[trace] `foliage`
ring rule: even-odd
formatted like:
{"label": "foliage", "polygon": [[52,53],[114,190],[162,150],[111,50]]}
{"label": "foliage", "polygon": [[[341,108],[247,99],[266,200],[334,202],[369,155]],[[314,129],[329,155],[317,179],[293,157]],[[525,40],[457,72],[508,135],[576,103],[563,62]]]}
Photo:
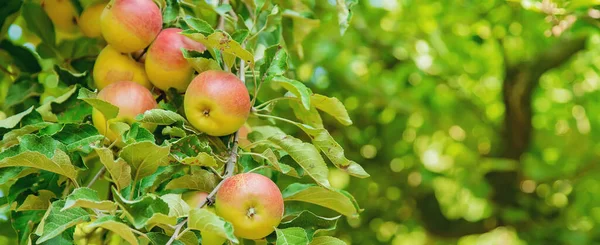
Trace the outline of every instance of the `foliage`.
{"label": "foliage", "polygon": [[[252,0],[238,1],[156,0],[163,16],[163,28],[180,27],[186,36],[203,44],[209,49],[203,53],[182,49],[183,55],[199,73],[207,69],[222,69],[236,74],[245,82],[254,104],[250,118],[242,130],[229,136],[215,137],[199,132],[190,125],[182,113],[182,95],[172,91],[152,90],[160,107],[138,115],[132,123],[110,122],[109,128],[120,133],[119,139],[112,143],[91,124],[92,109],[98,110],[107,119],[116,118],[120,108],[98,98],[91,71],[98,53],[106,44],[102,38],[83,37],[79,31],[67,32],[54,23],[38,0],[8,0],[0,3],[0,116],[0,185],[4,194],[0,202],[8,222],[2,223],[2,242],[13,244],[92,244],[92,239],[99,239],[107,244],[198,244],[204,232],[211,232],[234,243],[250,243],[234,236],[233,226],[221,217],[204,209],[191,208],[180,195],[188,191],[214,192],[219,187],[218,183],[229,176],[229,167],[238,172],[259,172],[279,184],[286,202],[285,215],[279,228],[264,240],[255,243],[298,244],[345,244],[331,235],[341,215],[357,217],[362,210],[352,195],[331,185],[328,179],[333,168],[360,178],[370,177],[359,164],[347,158],[344,150],[321,122],[321,116],[330,117],[345,127],[353,123],[344,106],[337,98],[311,92],[310,85],[298,79],[294,71],[303,55],[307,36],[322,23],[316,1],[299,2]],[[339,18],[338,33],[344,33],[349,26],[356,1],[340,0],[326,10]],[[289,117],[281,117],[274,107],[280,101],[289,101],[288,109],[295,112]],[[101,1],[89,0],[71,0],[78,15],[87,7]],[[141,125],[155,125],[156,130],[150,132]],[[321,207],[329,208],[324,215],[315,214]],[[299,128],[306,134],[289,135]]]}

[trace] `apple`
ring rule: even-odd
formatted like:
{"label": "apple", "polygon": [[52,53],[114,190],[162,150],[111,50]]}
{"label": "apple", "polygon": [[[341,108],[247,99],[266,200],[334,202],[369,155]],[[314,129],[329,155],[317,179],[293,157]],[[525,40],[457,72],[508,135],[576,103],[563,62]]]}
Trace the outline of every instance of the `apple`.
{"label": "apple", "polygon": [[54,25],[56,29],[66,32],[72,32],[76,30],[78,20],[77,19],[77,14],[76,10],[70,0],[42,0],[41,5]]}
{"label": "apple", "polygon": [[235,235],[246,239],[260,239],[272,233],[281,221],[284,210],[284,205],[283,198],[276,184],[268,178],[262,175],[254,173],[244,173],[230,177],[224,181],[216,196],[216,211],[219,216],[232,223]]}
{"label": "apple", "polygon": [[95,62],[93,70],[93,76],[95,84],[98,89],[102,89],[115,82],[122,81],[133,81],[149,89],[153,86],[152,85],[147,77],[143,64],[137,62],[127,54],[124,54],[113,48],[112,45],[107,45],[100,53]]}
{"label": "apple", "polygon": [[78,24],[83,34],[88,37],[101,37],[100,17],[107,3],[97,3],[86,8],[82,13],[79,20]]}
{"label": "apple", "polygon": [[159,7],[151,0],[111,0],[106,6],[101,16],[100,20],[102,35],[106,41],[116,49],[124,53],[130,53],[147,47],[154,39],[160,31],[162,27],[162,17]]}
{"label": "apple", "polygon": [[[192,208],[199,208],[200,204],[206,200],[208,193],[204,192],[196,191],[193,191],[182,194],[182,199]],[[202,245],[221,245],[226,242],[227,239],[214,233],[202,232]],[[206,205],[202,207],[213,213],[215,212],[213,207]]]}
{"label": "apple", "polygon": [[183,30],[176,28],[169,28],[161,31],[148,50],[145,66],[150,81],[157,87],[165,91],[172,87],[178,90],[178,92],[183,93],[191,81],[194,73],[194,69],[183,56],[181,49],[183,48],[200,52],[204,52],[206,49],[204,45],[188,38],[179,33]]}
{"label": "apple", "polygon": [[[153,96],[149,90],[142,86],[134,82],[128,81],[120,81],[109,85],[99,92],[97,98],[110,103],[118,107],[119,111],[117,117],[107,121],[103,114],[99,111],[93,108],[92,117],[93,125],[97,128],[100,133],[106,136],[109,140],[114,141],[120,136],[107,127],[109,127],[110,122],[115,121],[124,122],[130,124],[134,122],[137,115],[143,113],[148,110],[156,108],[157,104]],[[151,131],[155,129],[155,125],[146,124],[142,124],[143,127]]]}
{"label": "apple", "polygon": [[184,99],[184,110],[188,120],[195,128],[212,136],[222,136],[234,133],[244,124],[248,117],[251,107],[249,95],[245,86],[239,78],[229,72],[210,70],[202,73],[195,77],[188,87]]}

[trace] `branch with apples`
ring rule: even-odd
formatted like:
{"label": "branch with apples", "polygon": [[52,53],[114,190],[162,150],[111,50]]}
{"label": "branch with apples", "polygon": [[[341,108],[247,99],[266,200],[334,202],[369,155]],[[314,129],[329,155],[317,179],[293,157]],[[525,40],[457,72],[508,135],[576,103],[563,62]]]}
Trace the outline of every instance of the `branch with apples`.
{"label": "branch with apples", "polygon": [[[329,169],[334,168],[359,178],[370,177],[359,164],[345,157],[344,151],[325,127],[321,115],[327,115],[344,126],[352,124],[344,105],[336,98],[315,93],[304,83],[295,79],[294,65],[303,57],[302,44],[308,33],[319,25],[319,19],[304,17],[309,8],[301,3],[291,4],[286,1],[240,1],[142,0],[80,1],[42,0],[38,2],[13,1],[19,7],[14,13],[21,16],[39,41],[33,50],[11,44],[19,59],[36,62],[28,66],[10,66],[5,69],[10,77],[12,89],[33,88],[35,93],[13,94],[5,110],[10,116],[0,122],[1,141],[0,178],[9,191],[5,204],[16,234],[15,244],[109,244],[204,244],[245,243],[250,240],[268,244],[345,244],[341,239],[321,234],[335,229],[339,216],[356,217],[362,211],[350,193],[334,188],[329,182]],[[350,19],[350,4],[339,0],[337,10],[342,34]],[[318,205],[330,211],[316,214]],[[293,136],[285,132],[302,132],[301,136]]]}

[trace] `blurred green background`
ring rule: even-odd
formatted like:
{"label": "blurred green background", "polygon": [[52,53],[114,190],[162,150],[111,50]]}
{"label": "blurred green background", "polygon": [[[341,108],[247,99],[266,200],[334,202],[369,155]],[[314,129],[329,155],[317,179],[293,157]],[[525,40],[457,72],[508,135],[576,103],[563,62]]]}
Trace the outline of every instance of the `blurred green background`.
{"label": "blurred green background", "polygon": [[600,244],[600,187],[598,166],[600,127],[600,48],[600,11],[592,6],[600,1],[552,1],[456,0],[452,1],[400,0],[362,0],[354,8],[354,16],[348,32],[342,37],[338,34],[333,1],[317,1],[317,6],[329,10],[329,16],[322,14],[321,26],[310,34],[304,43],[304,58],[295,62],[298,79],[310,83],[312,91],[337,97],[346,105],[354,122],[352,126],[343,128],[331,118],[326,118],[326,126],[345,149],[348,156],[362,165],[372,176],[367,179],[351,178],[341,171],[332,170],[330,177],[335,186],[354,194],[364,211],[358,219],[341,219],[335,235],[353,244],[383,244],[406,245],[433,244]]}

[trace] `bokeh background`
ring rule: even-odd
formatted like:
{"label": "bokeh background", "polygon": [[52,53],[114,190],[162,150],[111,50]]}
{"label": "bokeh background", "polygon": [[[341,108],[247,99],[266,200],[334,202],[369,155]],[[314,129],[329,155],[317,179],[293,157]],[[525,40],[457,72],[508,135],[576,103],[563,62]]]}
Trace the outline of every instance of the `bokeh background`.
{"label": "bokeh background", "polygon": [[[355,196],[364,212],[357,218],[342,218],[334,235],[352,244],[434,245],[441,244],[495,244],[499,245],[528,244],[600,244],[600,91],[600,9],[598,0],[361,0],[353,9],[354,16],[347,32],[340,36],[334,0],[301,0],[315,9],[315,16],[321,20],[320,26],[310,32],[304,41],[302,50],[296,49],[293,62],[296,78],[306,83],[314,92],[337,97],[347,108],[355,124],[344,128],[331,117],[323,117],[326,127],[346,151],[346,155],[362,165],[372,176],[366,179],[353,178],[336,169],[331,169],[330,180],[335,187],[347,190]],[[32,34],[18,27],[22,20],[17,20],[7,33],[13,43],[31,46]],[[278,114],[293,117],[286,105],[277,105]],[[297,137],[306,137],[295,128],[286,128]],[[323,216],[335,214],[321,209]],[[0,90],[6,95],[6,86]]]}
{"label": "bokeh background", "polygon": [[295,61],[297,78],[308,83],[314,92],[335,96],[345,104],[354,122],[351,127],[342,127],[331,118],[324,118],[327,127],[346,150],[347,156],[361,164],[372,176],[367,179],[350,178],[341,171],[332,170],[330,178],[335,185],[354,194],[364,211],[358,219],[341,219],[335,235],[353,244],[383,244],[406,245],[433,244],[600,244],[600,184],[599,179],[600,127],[600,48],[600,11],[593,7],[599,1],[469,0],[440,1],[432,0],[361,0],[355,8],[351,27],[343,37],[338,34],[333,1],[316,1],[322,21],[320,27],[309,35],[304,44],[304,58]]}

